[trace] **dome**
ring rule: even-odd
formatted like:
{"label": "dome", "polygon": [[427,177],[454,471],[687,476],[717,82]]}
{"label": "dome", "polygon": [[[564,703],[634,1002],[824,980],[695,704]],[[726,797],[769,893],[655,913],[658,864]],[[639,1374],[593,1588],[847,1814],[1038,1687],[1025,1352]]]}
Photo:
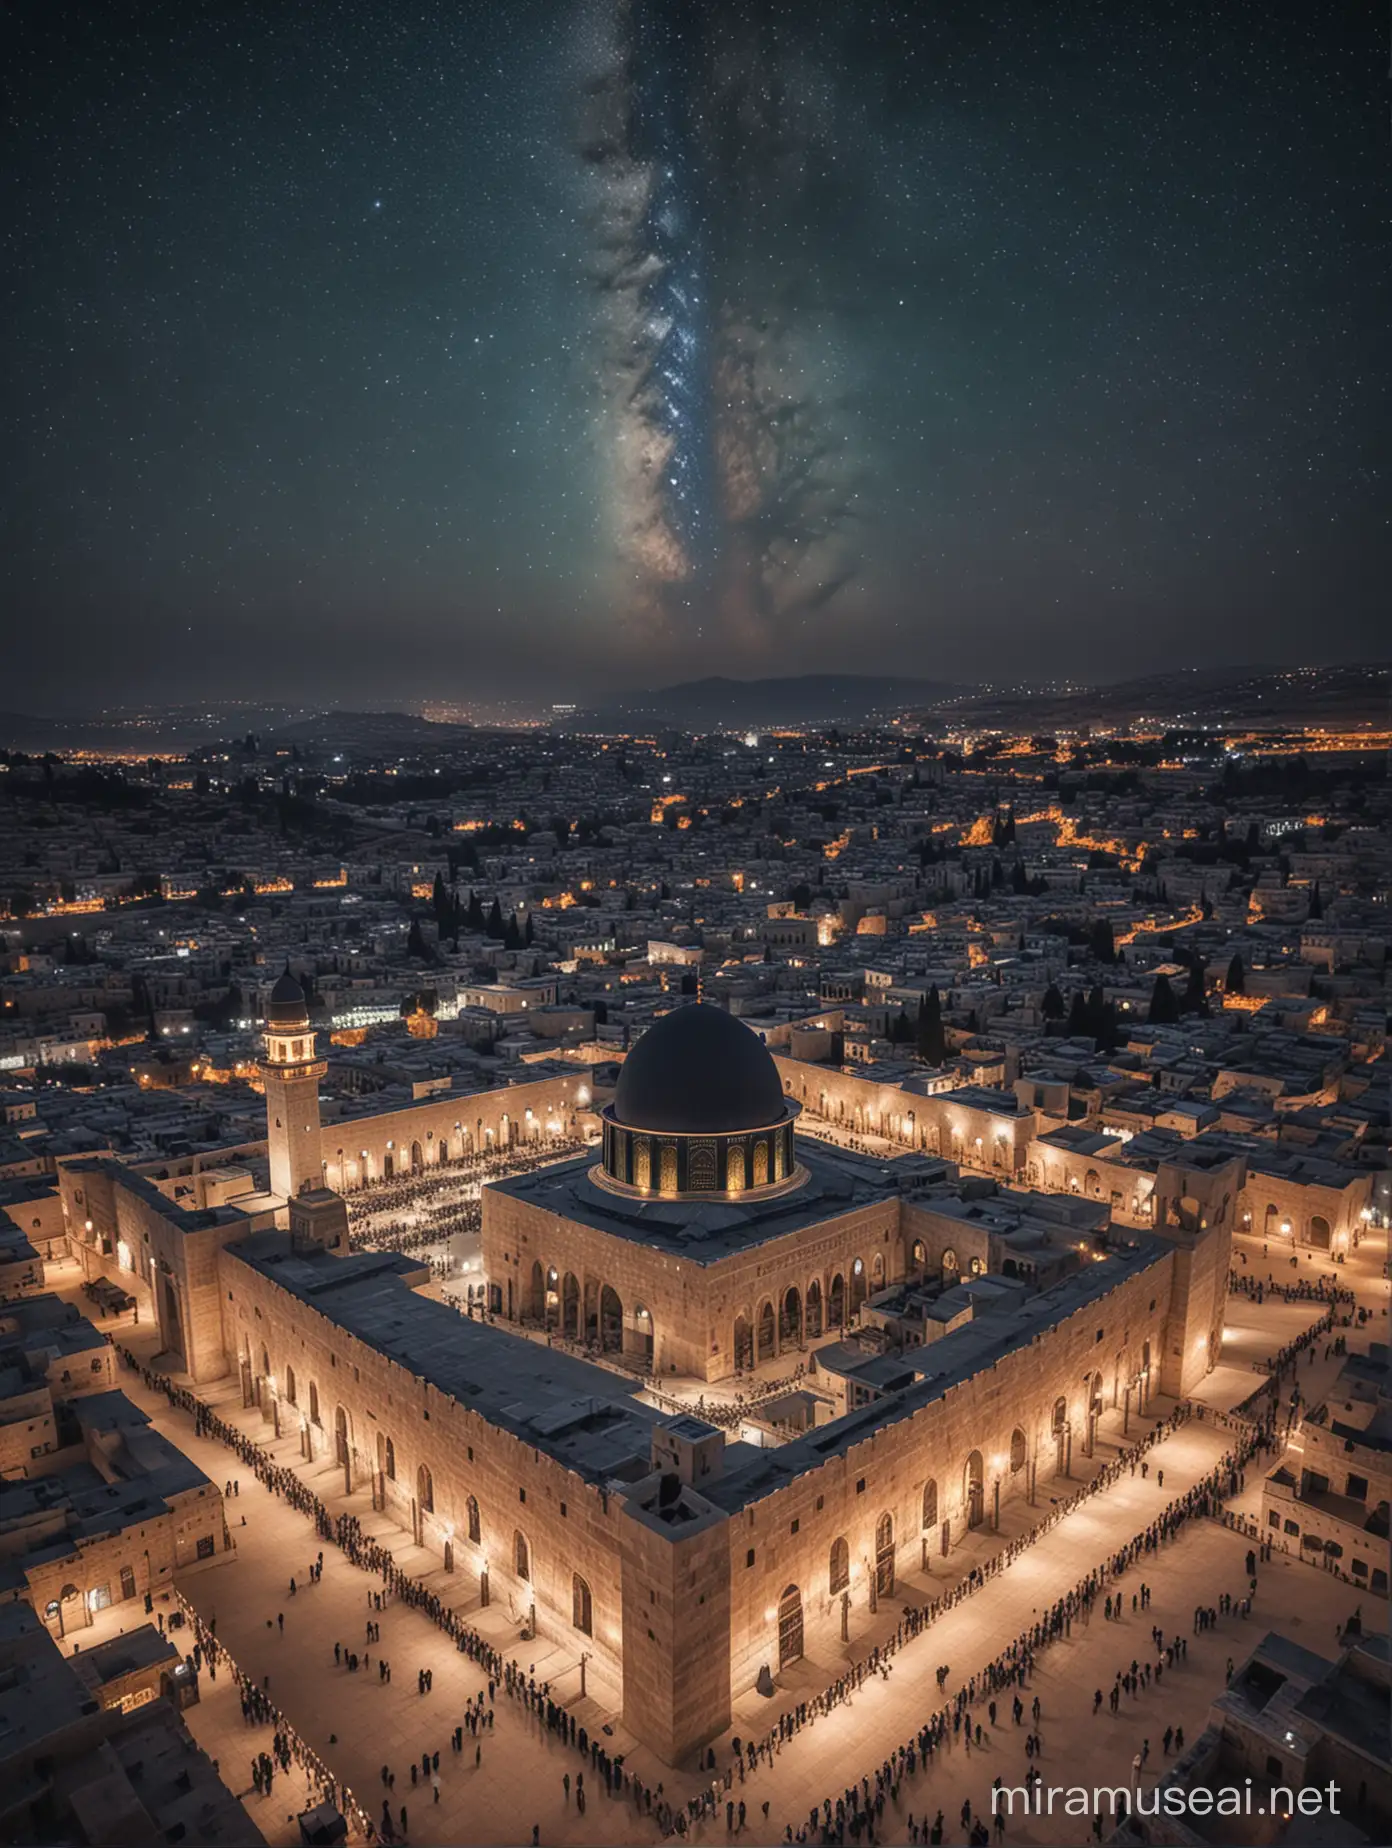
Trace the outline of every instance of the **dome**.
{"label": "dome", "polygon": [[270,995],[268,1017],[270,1024],[280,1026],[300,1024],[308,1020],[308,1010],[305,995],[299,983],[292,975],[288,966],[275,983]]}
{"label": "dome", "polygon": [[788,1112],[776,1063],[758,1036],[729,1013],[710,1005],[695,1002],[672,1011],[647,1030],[622,1066],[612,1108],[614,1122],[627,1128],[697,1136],[724,1135],[782,1123]]}

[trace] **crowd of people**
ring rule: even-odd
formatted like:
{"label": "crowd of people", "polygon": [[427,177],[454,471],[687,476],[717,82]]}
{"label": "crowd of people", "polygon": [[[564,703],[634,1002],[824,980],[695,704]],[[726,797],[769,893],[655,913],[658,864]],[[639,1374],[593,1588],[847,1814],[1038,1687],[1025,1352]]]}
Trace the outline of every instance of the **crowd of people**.
{"label": "crowd of people", "polygon": [[1246,1254],[1238,1253],[1244,1268],[1231,1270],[1229,1277],[1229,1293],[1244,1295],[1259,1306],[1269,1298],[1278,1299],[1288,1304],[1307,1301],[1350,1309],[1356,1305],[1355,1292],[1323,1276],[1313,1280],[1302,1278],[1293,1283],[1278,1283],[1271,1271],[1263,1278],[1247,1268]]}
{"label": "crowd of people", "polygon": [[206,1623],[176,1588],[175,1595],[194,1633],[194,1648],[186,1659],[195,1674],[206,1664],[210,1678],[215,1681],[220,1667],[230,1673],[238,1689],[243,1719],[248,1727],[274,1727],[271,1753],[259,1752],[251,1761],[252,1782],[259,1795],[270,1796],[277,1771],[287,1776],[293,1763],[301,1768],[314,1801],[329,1801],[371,1839],[372,1822],[350,1788],[333,1774],[272,1701],[268,1693],[240,1668],[216,1635],[216,1620]]}
{"label": "crowd of people", "polygon": [[397,1176],[370,1181],[347,1196],[351,1248],[408,1252],[441,1242],[459,1234],[478,1234],[482,1224],[481,1185],[490,1179],[526,1173],[581,1151],[585,1145],[577,1139],[550,1138],[542,1148],[525,1152],[519,1148],[490,1151]]}
{"label": "crowd of people", "polygon": [[[1189,1420],[1191,1408],[1179,1406],[1065,1500],[1055,1505],[1028,1534],[1013,1539],[993,1558],[972,1569],[960,1583],[924,1606],[906,1607],[894,1633],[817,1695],[784,1712],[759,1740],[734,1742],[737,1753],[724,1774],[684,1805],[671,1803],[661,1785],[647,1786],[582,1726],[549,1687],[505,1655],[430,1589],[396,1565],[390,1550],[366,1533],[355,1515],[334,1515],[292,1469],[276,1463],[249,1437],[183,1388],[120,1348],[121,1358],[153,1389],[193,1417],[196,1433],[225,1443],[263,1484],[312,1520],[319,1535],[334,1542],[353,1564],[381,1579],[381,1590],[367,1595],[378,1611],[388,1599],[423,1612],[488,1677],[491,1704],[496,1693],[522,1706],[548,1731],[575,1749],[610,1796],[630,1800],[665,1832],[684,1833],[704,1817],[717,1816],[728,1791],[774,1760],[793,1737],[845,1703],[874,1675],[887,1676],[900,1649],[994,1579],[1083,1501],[1104,1491],[1126,1474],[1149,1468],[1147,1452]],[[1269,1425],[1249,1427],[1203,1481],[1172,1501],[1161,1516],[1074,1587],[1049,1613],[975,1673],[897,1755],[900,1770],[959,1736],[964,1717],[976,1703],[1024,1681],[1037,1650],[1065,1635],[1130,1566],[1173,1539],[1192,1517],[1219,1512],[1222,1499],[1240,1493],[1248,1458],[1274,1441]],[[880,1770],[872,1797],[868,1779],[822,1804],[814,1833],[788,1825],[788,1839],[841,1841],[871,1827],[871,1810],[891,1783]],[[939,1670],[940,1690],[951,1671]],[[713,1749],[707,1767],[716,1769]]]}
{"label": "crowd of people", "polygon": [[[898,1805],[902,1783],[930,1766],[937,1755],[960,1744],[969,1752],[983,1743],[982,1707],[993,1727],[1003,1698],[1009,1697],[1015,1726],[1023,1722],[1023,1690],[1041,1650],[1071,1635],[1073,1623],[1090,1618],[1100,1603],[1108,1619],[1121,1617],[1125,1596],[1116,1583],[1132,1567],[1161,1552],[1191,1521],[1220,1511],[1223,1500],[1240,1492],[1250,1458],[1275,1444],[1270,1426],[1251,1427],[1202,1480],[1172,1500],[1158,1517],[1077,1583],[1036,1621],[972,1674],[870,1776],[810,1806],[806,1820],[784,1827],[787,1842],[843,1843],[874,1838],[887,1800]],[[812,1700],[799,1703],[759,1740],[742,1746],[723,1778],[688,1805],[689,1822],[718,1814],[727,1792],[776,1760],[791,1739],[847,1702],[876,1674],[888,1678],[896,1652],[944,1611],[974,1591],[1017,1553],[1009,1549],[974,1583],[970,1580],[935,1604],[906,1612],[894,1635]],[[1187,1647],[1187,1640],[1159,1636],[1155,1662],[1118,1669],[1116,1687],[1134,1698],[1153,1684]],[[941,1842],[944,1824],[941,1810],[935,1822],[907,1820],[912,1841]],[[1129,1468],[1165,1431],[1161,1425],[1108,1469]],[[975,1840],[987,1840],[991,1827],[966,1804],[961,1821]],[[1149,1604],[1149,1587],[1143,1583],[1130,1598],[1133,1615]],[[1037,1781],[1036,1750],[1028,1751],[1024,1782]],[[951,1677],[950,1664],[936,1670],[940,1694]],[[1248,1553],[1249,1569],[1255,1579],[1255,1555]]]}

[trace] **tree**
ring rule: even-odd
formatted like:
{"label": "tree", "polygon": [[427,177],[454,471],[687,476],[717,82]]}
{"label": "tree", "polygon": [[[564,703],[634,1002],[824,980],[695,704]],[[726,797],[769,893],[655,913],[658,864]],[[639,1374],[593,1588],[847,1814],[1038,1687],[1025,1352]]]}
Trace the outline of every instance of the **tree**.
{"label": "tree", "polygon": [[1089,931],[1089,944],[1090,952],[1094,959],[1109,964],[1115,961],[1115,948],[1113,928],[1111,922],[1104,918],[1095,919]]}
{"label": "tree", "polygon": [[481,934],[485,931],[485,917],[482,906],[476,891],[470,890],[466,914],[467,927],[470,932]]}
{"label": "tree", "polygon": [[1225,993],[1242,996],[1245,992],[1245,967],[1240,953],[1235,953],[1230,961],[1224,983]]}
{"label": "tree", "polygon": [[1180,1004],[1180,1013],[1206,1016],[1209,1012],[1206,997],[1206,973],[1201,959],[1196,956],[1190,966],[1190,972]]}
{"label": "tree", "polygon": [[522,934],[517,922],[516,913],[508,917],[503,934],[503,940],[506,948],[510,951],[519,950],[522,946]]}
{"label": "tree", "polygon": [[495,896],[488,913],[486,923],[486,934],[491,939],[501,939],[504,935],[504,922],[499,901]]}
{"label": "tree", "polygon": [[1045,992],[1041,1002],[1041,1012],[1045,1021],[1058,1021],[1064,1018],[1066,1011],[1065,1003],[1058,987],[1051,982]]}
{"label": "tree", "polygon": [[1069,1037],[1090,1037],[1089,1017],[1086,998],[1083,990],[1079,989],[1073,992],[1069,1009],[1066,1030]]}
{"label": "tree", "polygon": [[431,952],[423,937],[419,918],[413,916],[411,923],[406,946],[408,956],[423,960],[430,960]]}
{"label": "tree", "polygon": [[925,998],[919,1012],[917,1026],[917,1047],[919,1055],[926,1063],[941,1067],[946,1055],[945,1033],[942,1022],[940,997],[935,985]]}
{"label": "tree", "polygon": [[1316,881],[1312,889],[1309,902],[1308,915],[1309,920],[1319,920],[1323,918],[1324,912],[1319,881]]}
{"label": "tree", "polygon": [[523,937],[525,946],[529,948],[533,946],[535,941],[535,931],[532,913],[528,910]]}
{"label": "tree", "polygon": [[450,897],[442,874],[438,869],[435,874],[432,889],[432,908],[438,925],[443,928],[448,921],[450,905]]}
{"label": "tree", "polygon": [[1162,974],[1156,976],[1148,1009],[1148,1021],[1154,1024],[1175,1024],[1180,1018],[1179,1002],[1166,976]]}

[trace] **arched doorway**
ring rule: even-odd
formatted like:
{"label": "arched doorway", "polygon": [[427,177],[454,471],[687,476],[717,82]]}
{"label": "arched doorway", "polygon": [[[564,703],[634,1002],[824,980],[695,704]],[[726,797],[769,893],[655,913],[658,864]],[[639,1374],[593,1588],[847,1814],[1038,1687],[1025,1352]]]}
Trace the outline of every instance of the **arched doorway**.
{"label": "arched doorway", "polygon": [[823,1332],[823,1311],[822,1290],[820,1280],[814,1279],[808,1286],[806,1297],[805,1320],[805,1337],[810,1340],[821,1336]]}
{"label": "arched doorway", "polygon": [[923,1488],[921,1504],[921,1562],[924,1569],[928,1569],[930,1558],[930,1549],[936,1536],[939,1523],[939,1495],[936,1480],[930,1478]]}
{"label": "arched doorway", "polygon": [[1104,1408],[1104,1398],[1103,1379],[1100,1371],[1086,1376],[1085,1383],[1087,1406],[1087,1454],[1091,1456],[1094,1450],[1098,1427]]}
{"label": "arched doorway", "polygon": [[1331,1227],[1327,1218],[1318,1214],[1311,1217],[1309,1222],[1308,1239],[1310,1245],[1322,1250],[1329,1250],[1331,1245]]}
{"label": "arched doorway", "polygon": [[857,1257],[852,1263],[848,1313],[853,1320],[865,1299],[867,1291],[865,1265],[863,1259]]}
{"label": "arched doorway", "polygon": [[880,1516],[875,1533],[875,1584],[877,1597],[893,1596],[895,1584],[895,1557],[894,1526],[892,1514],[886,1511]]}
{"label": "arched doorway", "polygon": [[973,1450],[970,1454],[964,1472],[963,1497],[967,1512],[968,1527],[973,1530],[980,1525],[984,1514],[984,1467],[980,1450]]}
{"label": "arched doorway", "polygon": [[843,1274],[839,1272],[832,1279],[829,1294],[828,1317],[828,1326],[832,1328],[843,1328],[845,1323],[845,1279]]}
{"label": "arched doorway", "polygon": [[654,1357],[654,1329],[650,1312],[644,1305],[638,1304],[634,1311],[634,1323],[629,1335],[629,1351],[650,1367]]}
{"label": "arched doorway", "polygon": [[583,1339],[588,1343],[597,1344],[599,1339],[599,1316],[600,1286],[593,1280],[587,1280],[584,1287]]}
{"label": "arched doorway", "polygon": [[845,1537],[841,1536],[834,1541],[830,1550],[829,1561],[829,1592],[833,1595],[844,1592],[849,1588],[850,1578],[849,1547]]}
{"label": "arched doorway", "polygon": [[884,1259],[882,1253],[877,1253],[872,1261],[871,1272],[871,1293],[876,1293],[884,1287],[885,1275],[885,1268]]}
{"label": "arched doorway", "polygon": [[531,1564],[529,1542],[521,1530],[514,1530],[513,1559],[515,1576],[521,1581],[531,1583]]}
{"label": "arched doorway", "polygon": [[1067,1441],[1067,1408],[1066,1399],[1061,1396],[1055,1400],[1052,1416],[1052,1431],[1055,1447],[1056,1459],[1055,1474],[1064,1474],[1067,1467],[1066,1447]]}
{"label": "arched doorway", "polygon": [[604,1285],[600,1293],[599,1306],[599,1337],[601,1350],[623,1350],[623,1309],[621,1300],[612,1286]]}
{"label": "arched doorway", "polygon": [[422,1463],[418,1468],[417,1477],[417,1501],[422,1512],[428,1513],[434,1511],[433,1492],[433,1479],[430,1469]]}
{"label": "arched doorway", "polygon": [[580,1574],[573,1574],[572,1589],[572,1619],[573,1627],[585,1635],[593,1636],[592,1592],[588,1583]]}
{"label": "arched doorway", "polygon": [[341,1465],[346,1466],[349,1460],[349,1420],[345,1409],[341,1404],[336,1407],[335,1418],[335,1459]]}
{"label": "arched doorway", "polygon": [[772,1303],[766,1300],[759,1310],[757,1325],[757,1359],[759,1363],[772,1360],[776,1353],[776,1329],[774,1312]]}
{"label": "arched doorway", "polygon": [[545,1274],[539,1260],[534,1260],[531,1269],[527,1297],[523,1307],[523,1315],[538,1320],[543,1319],[545,1308]]}
{"label": "arched doorway", "polygon": [[421,1145],[418,1140],[414,1140],[411,1145],[410,1155],[411,1169],[412,1174],[418,1174],[422,1172],[424,1167],[424,1158]]}
{"label": "arched doorway", "polygon": [[1012,1474],[1017,1474],[1025,1468],[1027,1451],[1026,1437],[1022,1428],[1016,1427],[1012,1433],[1010,1449],[1010,1470]]}
{"label": "arched doorway", "polygon": [[578,1340],[580,1332],[580,1293],[578,1280],[573,1273],[567,1272],[563,1279],[561,1297],[561,1323],[562,1333],[569,1338]]}
{"label": "arched doorway", "polygon": [[788,1585],[782,1594],[778,1609],[779,1670],[803,1656],[803,1614],[800,1590],[796,1585]]}
{"label": "arched doorway", "polygon": [[790,1287],[784,1294],[779,1321],[779,1341],[782,1348],[800,1345],[802,1338],[802,1314],[800,1293],[796,1287]]}
{"label": "arched doorway", "polygon": [[927,1259],[926,1246],[922,1240],[914,1240],[911,1250],[911,1267],[916,1274],[921,1276],[925,1272]]}
{"label": "arched doorway", "polygon": [[735,1318],[733,1338],[733,1352],[734,1364],[737,1370],[747,1369],[753,1365],[753,1346],[750,1326],[747,1316],[741,1315]]}

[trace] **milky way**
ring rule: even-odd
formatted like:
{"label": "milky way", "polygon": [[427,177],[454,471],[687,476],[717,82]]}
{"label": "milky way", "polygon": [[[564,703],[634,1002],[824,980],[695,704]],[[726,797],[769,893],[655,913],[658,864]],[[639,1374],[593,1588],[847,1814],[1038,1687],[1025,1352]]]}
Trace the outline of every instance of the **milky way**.
{"label": "milky way", "polygon": [[610,15],[606,69],[592,84],[583,151],[595,177],[596,278],[605,312],[605,435],[612,471],[612,512],[626,566],[629,609],[649,629],[682,631],[746,647],[782,637],[850,580],[855,564],[854,449],[836,379],[836,318],[806,236],[828,173],[825,48],[812,7],[799,12],[795,26],[780,8],[700,4],[698,0],[630,0]]}

